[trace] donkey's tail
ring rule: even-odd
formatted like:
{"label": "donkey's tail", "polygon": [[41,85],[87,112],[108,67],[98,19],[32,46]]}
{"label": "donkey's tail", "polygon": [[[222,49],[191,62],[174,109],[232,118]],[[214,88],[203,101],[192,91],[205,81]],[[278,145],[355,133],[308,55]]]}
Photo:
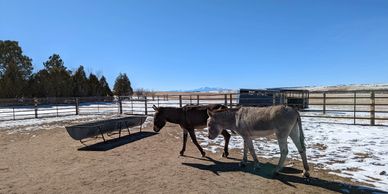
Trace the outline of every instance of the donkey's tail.
{"label": "donkey's tail", "polygon": [[306,151],[305,142],[305,138],[304,133],[302,127],[301,118],[300,113],[296,110],[294,111],[296,111],[298,116],[297,119],[298,126],[299,130],[299,135],[301,146],[303,151]]}

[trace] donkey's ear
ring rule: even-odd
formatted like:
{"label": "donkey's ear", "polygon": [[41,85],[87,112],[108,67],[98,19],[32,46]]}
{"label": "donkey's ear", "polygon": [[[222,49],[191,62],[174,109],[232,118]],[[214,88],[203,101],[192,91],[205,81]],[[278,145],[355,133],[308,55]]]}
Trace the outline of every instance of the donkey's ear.
{"label": "donkey's ear", "polygon": [[156,111],[158,111],[158,108],[154,105],[151,107]]}
{"label": "donkey's ear", "polygon": [[207,113],[209,117],[212,117],[214,114],[211,110],[207,109]]}
{"label": "donkey's ear", "polygon": [[224,105],[222,105],[219,110],[228,110],[228,107]]}

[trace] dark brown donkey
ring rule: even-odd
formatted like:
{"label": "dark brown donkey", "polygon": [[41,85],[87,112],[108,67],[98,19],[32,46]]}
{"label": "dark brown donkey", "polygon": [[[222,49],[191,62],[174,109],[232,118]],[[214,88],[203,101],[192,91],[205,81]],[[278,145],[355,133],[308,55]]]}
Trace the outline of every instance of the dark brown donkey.
{"label": "dark brown donkey", "polygon": [[[186,147],[187,137],[188,133],[189,133],[193,143],[197,146],[203,157],[206,155],[202,148],[197,142],[195,134],[194,129],[205,128],[206,126],[208,117],[207,110],[216,110],[227,109],[227,107],[219,104],[214,104],[212,105],[205,105],[201,106],[197,105],[187,105],[181,108],[169,107],[159,107],[159,108],[154,105],[153,108],[155,110],[154,121],[154,131],[158,132],[165,126],[166,122],[174,123],[179,124],[183,131],[183,145],[180,155],[184,155]],[[225,143],[223,157],[227,157],[229,155],[228,150],[228,146],[231,135],[224,129],[221,134],[224,136]]]}

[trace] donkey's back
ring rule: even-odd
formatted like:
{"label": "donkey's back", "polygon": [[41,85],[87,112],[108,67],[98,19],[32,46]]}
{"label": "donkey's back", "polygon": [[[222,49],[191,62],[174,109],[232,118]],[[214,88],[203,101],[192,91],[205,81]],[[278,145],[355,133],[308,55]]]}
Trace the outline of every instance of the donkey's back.
{"label": "donkey's back", "polygon": [[219,104],[211,104],[209,105],[187,105],[183,107],[182,108],[183,113],[184,111],[186,124],[190,125],[194,128],[202,128],[206,127],[206,123],[208,118],[207,110],[212,110],[227,109],[227,107],[223,105]]}
{"label": "donkey's back", "polygon": [[265,131],[270,130],[274,132],[278,130],[281,130],[295,125],[297,120],[299,116],[299,113],[291,107],[289,107],[282,105],[266,107],[243,107],[238,110],[236,114],[238,128],[246,130],[257,131]]}

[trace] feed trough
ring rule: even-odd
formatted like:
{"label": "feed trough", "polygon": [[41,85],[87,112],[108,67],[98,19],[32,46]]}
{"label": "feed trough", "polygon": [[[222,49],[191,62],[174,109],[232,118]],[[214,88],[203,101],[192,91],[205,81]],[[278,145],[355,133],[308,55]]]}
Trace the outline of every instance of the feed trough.
{"label": "feed trough", "polygon": [[129,134],[129,128],[137,126],[140,126],[140,132],[141,130],[141,125],[146,121],[146,116],[140,115],[131,115],[133,116],[128,116],[99,121],[91,122],[69,126],[65,127],[68,133],[74,140],[79,140],[82,144],[84,139],[94,137],[101,135],[105,142],[104,133],[109,133],[115,131],[119,131],[119,138],[121,135],[121,129],[127,129]]}

